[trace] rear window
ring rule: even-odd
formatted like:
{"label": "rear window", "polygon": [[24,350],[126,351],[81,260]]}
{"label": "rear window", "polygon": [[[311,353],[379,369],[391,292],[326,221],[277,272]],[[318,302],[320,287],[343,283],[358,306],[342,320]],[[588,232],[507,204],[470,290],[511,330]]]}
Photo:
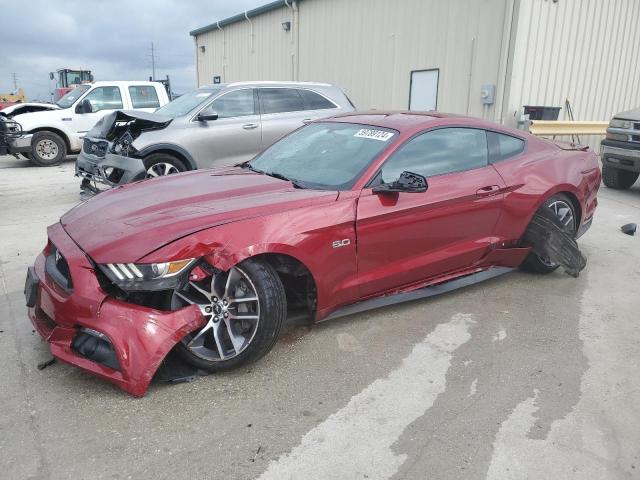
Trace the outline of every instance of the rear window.
{"label": "rear window", "polygon": [[502,134],[495,132],[488,131],[487,134],[491,152],[491,162],[493,163],[505,160],[513,157],[523,152],[525,147],[525,143],[522,139],[508,135]]}
{"label": "rear window", "polygon": [[301,111],[305,110],[303,101],[297,89],[287,88],[263,88],[259,90],[262,103],[263,113],[266,114],[290,112]]}
{"label": "rear window", "polygon": [[308,90],[299,90],[299,92],[302,97],[305,104],[305,109],[310,110],[331,109],[337,107],[333,103],[321,95],[315,92]]}
{"label": "rear window", "polygon": [[132,108],[158,108],[160,105],[158,97],[155,88],[152,86],[129,86],[128,88],[132,103]]}

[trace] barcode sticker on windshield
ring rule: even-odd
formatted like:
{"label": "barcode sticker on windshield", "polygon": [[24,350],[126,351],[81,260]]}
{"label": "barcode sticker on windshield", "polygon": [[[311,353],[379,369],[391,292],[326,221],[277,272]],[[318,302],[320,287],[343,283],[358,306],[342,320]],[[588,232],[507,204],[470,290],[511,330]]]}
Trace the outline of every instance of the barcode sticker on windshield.
{"label": "barcode sticker on windshield", "polygon": [[393,133],[385,131],[372,129],[360,129],[353,137],[366,138],[373,139],[385,142],[389,140],[393,135]]}

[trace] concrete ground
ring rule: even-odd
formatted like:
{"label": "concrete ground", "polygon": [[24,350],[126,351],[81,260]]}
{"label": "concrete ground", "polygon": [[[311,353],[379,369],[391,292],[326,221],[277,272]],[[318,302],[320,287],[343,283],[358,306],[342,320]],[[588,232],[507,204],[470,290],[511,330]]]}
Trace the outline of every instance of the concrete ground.
{"label": "concrete ground", "polygon": [[624,193],[602,188],[594,227],[579,241],[589,265],[577,280],[559,272],[544,277],[516,272],[439,297],[360,314],[308,328],[297,326],[286,331],[272,352],[257,364],[230,373],[208,376],[187,384],[152,386],[144,398],[133,399],[111,385],[60,362],[40,372],[35,365],[51,357],[47,347],[33,331],[26,315],[22,291],[25,271],[46,242],[45,227],[78,202],[78,180],[73,177],[73,162],[50,168],[31,168],[26,161],[0,157],[0,362],[4,369],[0,382],[0,477],[10,479],[143,479],[196,478],[219,479],[617,479],[640,478],[640,236],[626,236],[618,230],[623,223],[640,222],[640,186]]}

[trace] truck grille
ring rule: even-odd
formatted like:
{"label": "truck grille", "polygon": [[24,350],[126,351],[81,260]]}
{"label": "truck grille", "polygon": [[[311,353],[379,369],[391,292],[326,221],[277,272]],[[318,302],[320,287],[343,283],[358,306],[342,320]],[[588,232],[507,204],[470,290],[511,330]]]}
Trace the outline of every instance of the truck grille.
{"label": "truck grille", "polygon": [[93,141],[89,139],[85,138],[83,144],[83,152],[94,155],[98,157],[105,157],[108,149],[108,141]]}

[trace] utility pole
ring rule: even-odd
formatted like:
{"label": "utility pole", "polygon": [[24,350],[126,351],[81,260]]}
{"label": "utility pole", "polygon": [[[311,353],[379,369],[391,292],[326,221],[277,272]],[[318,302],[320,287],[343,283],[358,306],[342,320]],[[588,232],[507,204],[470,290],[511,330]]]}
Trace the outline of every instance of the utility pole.
{"label": "utility pole", "polygon": [[152,71],[152,80],[156,81],[155,80],[155,62],[154,45],[152,41],[151,44],[151,53]]}
{"label": "utility pole", "polygon": [[17,73],[13,72],[15,73],[11,73],[12,78],[14,86],[14,91],[16,91],[18,90],[17,79],[18,81],[17,74]]}

